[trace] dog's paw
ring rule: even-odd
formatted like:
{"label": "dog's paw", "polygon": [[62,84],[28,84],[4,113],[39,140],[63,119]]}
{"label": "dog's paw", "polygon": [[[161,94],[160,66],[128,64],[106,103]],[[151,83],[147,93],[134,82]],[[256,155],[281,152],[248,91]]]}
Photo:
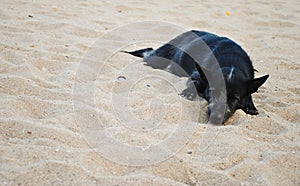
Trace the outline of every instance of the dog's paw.
{"label": "dog's paw", "polygon": [[196,98],[197,93],[194,89],[188,88],[184,89],[180,94],[182,97],[185,97],[189,100],[194,100],[195,96]]}

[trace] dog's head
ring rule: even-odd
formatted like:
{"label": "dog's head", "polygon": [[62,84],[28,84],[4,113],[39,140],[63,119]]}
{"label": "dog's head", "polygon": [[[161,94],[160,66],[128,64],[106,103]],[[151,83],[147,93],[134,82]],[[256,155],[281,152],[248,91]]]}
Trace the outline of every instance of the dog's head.
{"label": "dog's head", "polygon": [[[226,89],[226,95],[224,90],[219,89],[219,87],[207,87],[204,93],[204,98],[209,101],[209,108],[208,113],[210,118],[216,118],[216,121],[221,121],[225,122],[228,118],[232,116],[237,109],[242,109],[248,113],[252,114],[256,114],[258,113],[253,104],[250,96],[249,100],[249,96],[257,91],[260,86],[264,84],[264,82],[268,79],[269,75],[266,75],[262,77],[249,80],[246,79],[244,74],[239,70],[232,67],[228,68],[222,68],[222,73],[224,78]],[[197,69],[200,74],[205,74],[204,73],[197,63],[196,65]],[[225,114],[218,111],[222,111],[222,109],[225,110]],[[213,98],[212,94],[216,94]],[[216,92],[212,93],[212,91],[213,90]],[[207,78],[202,76],[201,78]],[[223,104],[226,103],[226,105]]]}
{"label": "dog's head", "polygon": [[242,109],[245,111],[246,109],[248,113],[254,114],[258,114],[258,113],[253,104],[251,98],[249,100],[249,96],[257,91],[259,87],[263,85],[267,79],[268,79],[269,75],[266,75],[262,77],[253,79],[251,80],[246,80],[244,77],[243,73],[237,69],[236,69],[232,67],[230,68],[226,68],[222,69],[222,70],[224,77],[226,87],[227,101],[226,110],[224,118],[224,122],[225,121],[238,109]]}

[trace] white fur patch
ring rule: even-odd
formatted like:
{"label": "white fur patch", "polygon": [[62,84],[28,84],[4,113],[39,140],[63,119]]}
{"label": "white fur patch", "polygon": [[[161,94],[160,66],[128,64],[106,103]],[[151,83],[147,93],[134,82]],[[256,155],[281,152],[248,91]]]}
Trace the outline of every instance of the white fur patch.
{"label": "white fur patch", "polygon": [[232,80],[233,77],[234,67],[232,67],[230,72],[227,78],[228,81]]}
{"label": "white fur patch", "polygon": [[143,58],[144,60],[148,58],[151,54],[153,51],[146,51],[144,52],[143,53]]}

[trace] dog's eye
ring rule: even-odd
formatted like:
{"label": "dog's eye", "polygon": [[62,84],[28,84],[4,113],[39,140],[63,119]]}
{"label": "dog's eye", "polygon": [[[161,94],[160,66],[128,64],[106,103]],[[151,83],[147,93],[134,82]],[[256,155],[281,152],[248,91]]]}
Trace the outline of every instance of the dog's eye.
{"label": "dog's eye", "polygon": [[236,110],[236,109],[238,106],[240,102],[240,98],[237,96],[232,96],[228,101],[227,103],[229,107],[230,110],[232,111]]}
{"label": "dog's eye", "polygon": [[234,106],[238,104],[239,104],[240,100],[239,96],[235,95],[234,95],[230,97],[229,102],[228,104]]}
{"label": "dog's eye", "polygon": [[235,100],[240,101],[240,97],[239,96],[235,94],[232,94],[227,96],[228,100]]}
{"label": "dog's eye", "polygon": [[240,97],[236,95],[234,95],[233,98],[234,99],[238,101],[239,103],[240,101]]}

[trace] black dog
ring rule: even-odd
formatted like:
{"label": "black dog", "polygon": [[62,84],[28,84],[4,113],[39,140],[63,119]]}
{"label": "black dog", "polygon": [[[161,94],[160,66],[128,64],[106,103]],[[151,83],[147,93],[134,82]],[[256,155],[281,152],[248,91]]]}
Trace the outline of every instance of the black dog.
{"label": "black dog", "polygon": [[[209,102],[209,106],[208,115],[213,123],[221,123],[226,121],[237,109],[242,109],[246,114],[256,115],[258,112],[253,103],[251,94],[256,92],[261,85],[266,81],[269,75],[264,76],[260,78],[254,79],[254,69],[251,60],[245,51],[237,44],[233,41],[225,37],[220,37],[210,33],[192,30],[184,33],[178,36],[166,44],[155,50],[148,48],[130,52],[122,51],[138,57],[142,57],[145,62],[151,67],[159,69],[168,69],[168,71],[179,76],[185,76],[189,77],[187,84],[187,88],[180,94],[190,100],[194,99],[197,93]],[[221,110],[216,108],[224,108]]]}

